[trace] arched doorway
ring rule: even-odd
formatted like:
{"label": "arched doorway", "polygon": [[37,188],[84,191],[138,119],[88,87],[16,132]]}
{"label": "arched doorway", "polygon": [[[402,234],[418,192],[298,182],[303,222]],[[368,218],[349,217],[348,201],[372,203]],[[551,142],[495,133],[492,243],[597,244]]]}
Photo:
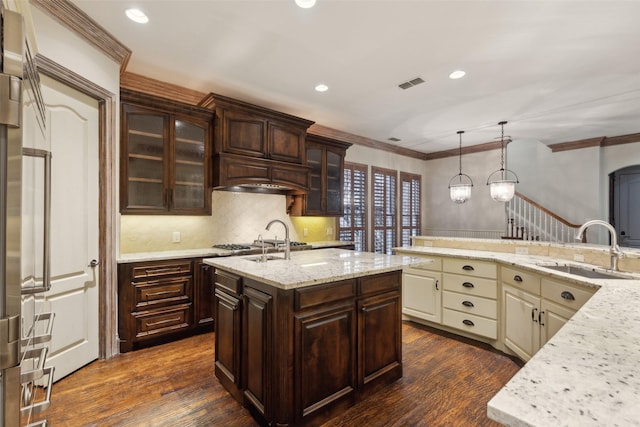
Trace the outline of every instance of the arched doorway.
{"label": "arched doorway", "polygon": [[640,248],[640,165],[635,165],[617,170],[610,174],[610,208],[611,222],[615,227],[618,234],[618,239],[620,246]]}

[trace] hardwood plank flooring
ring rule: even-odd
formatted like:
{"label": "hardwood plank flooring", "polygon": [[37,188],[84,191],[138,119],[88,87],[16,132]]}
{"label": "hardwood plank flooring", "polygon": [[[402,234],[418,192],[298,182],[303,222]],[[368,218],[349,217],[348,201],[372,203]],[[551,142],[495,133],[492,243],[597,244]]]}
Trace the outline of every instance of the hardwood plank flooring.
{"label": "hardwood plank flooring", "polygon": [[[120,355],[108,361],[96,361],[59,381],[53,386],[51,407],[40,415],[51,427],[62,426],[198,426],[251,427],[257,425],[247,410],[231,398],[213,375],[213,332],[166,344]],[[518,370],[522,363],[481,344],[406,321],[403,325],[403,353],[404,377],[389,387],[363,401],[326,423],[322,427],[363,426],[487,426],[498,425],[486,417],[486,403]]]}

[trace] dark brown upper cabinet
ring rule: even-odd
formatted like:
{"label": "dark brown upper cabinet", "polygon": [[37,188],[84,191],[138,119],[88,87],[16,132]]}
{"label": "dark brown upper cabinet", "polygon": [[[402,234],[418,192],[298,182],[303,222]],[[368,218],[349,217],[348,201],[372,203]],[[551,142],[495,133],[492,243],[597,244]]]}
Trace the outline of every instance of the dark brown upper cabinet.
{"label": "dark brown upper cabinet", "polygon": [[293,196],[293,204],[290,210],[290,215],[325,216],[341,216],[343,209],[343,177],[344,159],[347,149],[352,144],[317,135],[309,134],[306,140],[306,163],[310,168],[310,183],[307,194]]}
{"label": "dark brown upper cabinet", "polygon": [[120,211],[124,214],[158,214],[211,215],[211,180],[210,176],[213,127],[213,112],[207,109],[189,105],[133,91],[121,89],[121,166]]}

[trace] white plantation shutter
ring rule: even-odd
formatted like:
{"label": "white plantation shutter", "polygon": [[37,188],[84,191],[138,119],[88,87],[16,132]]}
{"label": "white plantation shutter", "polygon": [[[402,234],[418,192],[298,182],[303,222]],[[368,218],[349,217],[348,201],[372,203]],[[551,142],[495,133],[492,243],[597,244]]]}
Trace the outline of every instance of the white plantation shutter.
{"label": "white plantation shutter", "polygon": [[397,171],[372,167],[372,200],[371,202],[373,209],[372,217],[373,221],[373,251],[376,253],[384,253],[391,254],[393,246],[396,246],[397,226],[397,214],[396,201],[397,193],[396,182]]}
{"label": "white plantation shutter", "polygon": [[342,241],[355,241],[355,250],[362,251],[366,251],[366,202],[367,166],[353,163],[344,163],[343,196],[344,200],[343,214],[340,218],[339,229],[339,239]]}
{"label": "white plantation shutter", "polygon": [[411,244],[410,236],[421,235],[421,176],[402,172],[400,173],[401,187],[401,193],[400,197],[401,209],[401,245],[406,246]]}

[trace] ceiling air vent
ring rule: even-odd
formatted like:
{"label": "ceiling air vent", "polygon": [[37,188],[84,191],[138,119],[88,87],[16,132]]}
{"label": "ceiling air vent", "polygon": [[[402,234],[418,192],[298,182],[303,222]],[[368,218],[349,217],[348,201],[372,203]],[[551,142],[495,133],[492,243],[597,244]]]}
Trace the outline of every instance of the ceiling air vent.
{"label": "ceiling air vent", "polygon": [[407,89],[422,83],[424,83],[423,79],[419,77],[418,77],[402,83],[398,85],[401,89]]}

